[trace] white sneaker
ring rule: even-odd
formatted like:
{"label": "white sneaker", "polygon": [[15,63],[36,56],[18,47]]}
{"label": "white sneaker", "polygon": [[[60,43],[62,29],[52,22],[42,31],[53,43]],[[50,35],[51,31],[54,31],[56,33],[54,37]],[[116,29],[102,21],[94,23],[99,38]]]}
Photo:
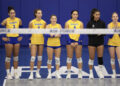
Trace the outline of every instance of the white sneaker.
{"label": "white sneaker", "polygon": [[112,76],[112,78],[116,78],[116,74],[112,74],[111,78]]}
{"label": "white sneaker", "polygon": [[93,79],[94,78],[93,73],[90,73],[89,75],[89,79]]}
{"label": "white sneaker", "polygon": [[37,71],[35,77],[39,79],[41,78],[41,76]]}
{"label": "white sneaker", "polygon": [[13,78],[10,73],[8,74],[7,75],[7,79],[13,79]]}
{"label": "white sneaker", "polygon": [[104,77],[103,73],[101,72],[103,71],[99,71],[99,78],[103,79]]}
{"label": "white sneaker", "polygon": [[78,74],[78,78],[81,79],[82,79],[82,72],[81,70]]}
{"label": "white sneaker", "polygon": [[48,74],[47,79],[49,79],[49,81],[52,77],[52,75],[50,74]]}
{"label": "white sneaker", "polygon": [[34,79],[33,78],[33,74],[30,74],[29,79],[30,80]]}
{"label": "white sneaker", "polygon": [[68,73],[66,77],[66,79],[70,79],[71,77],[71,73]]}
{"label": "white sneaker", "polygon": [[15,79],[19,79],[19,77],[18,73],[14,73],[14,77]]}
{"label": "white sneaker", "polygon": [[59,73],[59,72],[54,73],[56,74],[56,78],[61,79],[61,77]]}

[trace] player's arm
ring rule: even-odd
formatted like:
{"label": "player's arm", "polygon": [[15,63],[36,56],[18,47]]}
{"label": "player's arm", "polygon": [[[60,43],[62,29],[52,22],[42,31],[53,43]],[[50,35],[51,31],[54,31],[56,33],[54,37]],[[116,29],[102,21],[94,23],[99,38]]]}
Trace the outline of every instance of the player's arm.
{"label": "player's arm", "polygon": [[[69,35],[70,34],[65,35],[66,38],[68,43],[72,43],[71,42]],[[68,29],[69,27],[69,25],[66,21],[65,25],[65,29]]]}
{"label": "player's arm", "polygon": [[[46,34],[47,37],[54,37],[54,34]],[[46,29],[50,28],[49,27],[49,25],[46,25]]]}
{"label": "player's arm", "polygon": [[[2,40],[5,41],[9,41],[9,38],[5,36],[7,35],[5,34],[3,35],[2,36]],[[6,26],[7,21],[8,20],[4,19],[1,24],[2,26]]]}
{"label": "player's arm", "polygon": [[3,26],[5,26],[7,22],[7,21],[8,20],[4,19],[1,24]]}
{"label": "player's arm", "polygon": [[[30,21],[29,24],[28,28],[29,26],[29,29],[32,29],[32,21]],[[29,34],[29,38],[31,39],[31,35],[33,34]]]}
{"label": "player's arm", "polygon": [[19,17],[19,25],[22,26],[22,21]]}
{"label": "player's arm", "polygon": [[[82,42],[80,41],[83,40],[83,35],[80,35],[78,42]],[[84,25],[82,21],[81,24],[80,28],[83,29],[84,27]]]}
{"label": "player's arm", "polygon": [[[61,34],[56,34],[55,37],[59,37],[57,38],[61,37]],[[62,29],[62,27],[63,26],[59,25],[59,29]]]}
{"label": "player's arm", "polygon": [[[111,38],[112,38],[114,34],[109,34],[108,37]],[[109,23],[107,27],[108,27],[109,30],[111,27]]]}

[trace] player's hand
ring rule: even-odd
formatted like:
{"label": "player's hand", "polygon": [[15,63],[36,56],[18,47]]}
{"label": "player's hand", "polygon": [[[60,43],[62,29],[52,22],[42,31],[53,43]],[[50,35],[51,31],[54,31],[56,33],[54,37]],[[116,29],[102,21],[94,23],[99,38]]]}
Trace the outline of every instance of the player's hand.
{"label": "player's hand", "polygon": [[2,37],[2,40],[7,42],[8,40],[9,42],[9,38],[7,37]]}
{"label": "player's hand", "polygon": [[75,47],[78,46],[78,42],[76,42],[74,43]]}
{"label": "player's hand", "polygon": [[18,37],[18,39],[16,40],[21,41],[22,39],[22,37]]}
{"label": "player's hand", "polygon": [[50,37],[53,37],[54,35],[55,34],[50,34]]}
{"label": "player's hand", "polygon": [[72,45],[70,46],[75,47],[75,44],[73,43],[70,44]]}
{"label": "player's hand", "polygon": [[60,37],[61,35],[60,34],[56,34],[55,37]]}
{"label": "player's hand", "polygon": [[101,36],[101,34],[96,35],[99,36]]}

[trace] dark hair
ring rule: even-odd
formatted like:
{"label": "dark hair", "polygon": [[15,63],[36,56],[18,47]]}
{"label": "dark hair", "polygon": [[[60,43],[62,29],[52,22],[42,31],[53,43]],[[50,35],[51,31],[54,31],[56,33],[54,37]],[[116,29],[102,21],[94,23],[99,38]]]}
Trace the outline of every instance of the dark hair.
{"label": "dark hair", "polygon": [[40,9],[36,9],[34,10],[34,14],[35,18],[37,16],[35,14],[39,11],[43,11]]}
{"label": "dark hair", "polygon": [[8,12],[9,14],[11,10],[14,10],[14,8],[10,6],[8,8]]}
{"label": "dark hair", "polygon": [[52,18],[50,17],[56,16],[56,18],[58,17],[54,14],[53,14],[49,17]]}
{"label": "dark hair", "polygon": [[79,11],[77,10],[72,10],[71,13],[71,19],[72,17],[73,12],[75,12],[76,11],[79,15]]}
{"label": "dark hair", "polygon": [[95,8],[94,7],[91,11],[90,19],[93,20],[94,20],[94,18],[93,14],[97,12],[101,12],[97,9]]}

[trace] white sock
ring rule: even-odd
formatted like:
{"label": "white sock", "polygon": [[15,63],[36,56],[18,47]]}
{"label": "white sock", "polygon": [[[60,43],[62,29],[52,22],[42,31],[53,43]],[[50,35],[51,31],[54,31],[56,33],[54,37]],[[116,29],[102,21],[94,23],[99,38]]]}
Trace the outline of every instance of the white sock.
{"label": "white sock", "polygon": [[56,70],[57,74],[59,71],[60,70]]}
{"label": "white sock", "polygon": [[9,72],[10,74],[10,69],[8,69],[6,71],[8,76]]}
{"label": "white sock", "polygon": [[103,66],[104,65],[99,65],[99,68],[102,68]]}
{"label": "white sock", "polygon": [[90,69],[90,74],[93,74],[93,70]]}
{"label": "white sock", "polygon": [[34,75],[33,74],[33,70],[31,70],[30,74]]}
{"label": "white sock", "polygon": [[103,65],[99,65],[99,71],[102,71]]}
{"label": "white sock", "polygon": [[82,69],[79,69],[79,73],[83,72],[82,71]]}
{"label": "white sock", "polygon": [[17,69],[14,69],[14,73],[17,73]]}
{"label": "white sock", "polygon": [[39,73],[40,69],[37,69],[37,73]]}
{"label": "white sock", "polygon": [[51,69],[48,69],[48,73],[51,74]]}
{"label": "white sock", "polygon": [[113,74],[116,74],[115,69],[113,69]]}
{"label": "white sock", "polygon": [[67,69],[67,72],[70,73],[71,73],[71,69]]}

